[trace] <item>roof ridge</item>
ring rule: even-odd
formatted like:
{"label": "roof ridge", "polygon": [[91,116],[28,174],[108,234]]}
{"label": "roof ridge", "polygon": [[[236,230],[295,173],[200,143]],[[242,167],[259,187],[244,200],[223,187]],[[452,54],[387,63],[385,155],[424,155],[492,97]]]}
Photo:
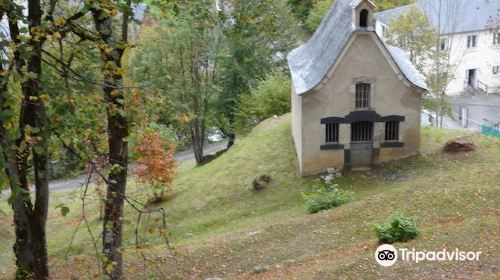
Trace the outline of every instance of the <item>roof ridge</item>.
{"label": "roof ridge", "polygon": [[[353,14],[353,9],[350,4],[353,0],[336,0],[323,20],[311,38],[308,42],[291,51],[287,56],[293,84],[296,94],[302,94],[311,90],[321,83],[327,75],[331,68],[337,61],[351,37],[353,32],[356,31],[352,18]],[[399,55],[397,58],[393,57],[401,71],[405,69],[410,69],[407,79],[411,83],[418,87],[422,87],[418,79],[412,79],[414,72],[409,65],[414,66],[403,56]],[[388,52],[391,56],[394,54]],[[398,65],[401,63],[405,65]],[[379,36],[374,32],[377,37]]]}
{"label": "roof ridge", "polygon": [[411,6],[416,6],[416,5],[418,1],[410,4],[409,4],[397,7],[390,9],[389,9],[375,13],[374,15],[379,15],[390,12],[394,12],[394,11],[410,7]]}
{"label": "roof ridge", "polygon": [[[487,22],[489,18],[497,16],[497,12],[500,8],[500,0],[486,1],[488,0],[456,0],[452,1],[443,1],[442,15],[441,19],[442,21],[440,34],[448,34],[470,32],[475,32],[487,29]],[[437,0],[417,0],[415,3],[376,13],[373,15],[378,21],[388,25],[394,19],[410,7],[416,7],[425,13],[434,27],[437,28],[437,11],[436,6],[440,2]],[[448,16],[452,14],[455,16]]]}

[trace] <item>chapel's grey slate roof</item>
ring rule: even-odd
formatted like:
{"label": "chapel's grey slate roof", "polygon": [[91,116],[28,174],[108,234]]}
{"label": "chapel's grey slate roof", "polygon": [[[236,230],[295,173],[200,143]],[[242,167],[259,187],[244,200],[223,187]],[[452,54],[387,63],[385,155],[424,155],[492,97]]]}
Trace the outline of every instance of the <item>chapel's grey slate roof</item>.
{"label": "chapel's grey slate roof", "polygon": [[394,46],[386,45],[386,47],[390,54],[397,64],[402,72],[409,81],[413,84],[423,89],[428,89],[424,78],[411,62],[409,58],[407,53],[400,49]]}
{"label": "chapel's grey slate roof", "polygon": [[349,38],[353,30],[352,21],[352,9],[350,5],[350,0],[337,0],[319,26],[309,41],[305,44],[291,51],[288,56],[288,60],[292,78],[296,93],[301,94],[306,92],[318,85],[325,76],[330,68],[335,62]]}
{"label": "chapel's grey slate roof", "polygon": [[[470,32],[485,30],[489,24],[489,20],[497,18],[500,10],[500,0],[441,0],[441,24],[440,33],[443,34]],[[418,0],[416,3],[385,11],[375,14],[375,19],[387,25],[394,19],[400,15],[408,12],[411,7],[415,7],[425,12],[425,13],[434,27],[438,27],[439,4],[440,0]]]}
{"label": "chapel's grey slate roof", "polygon": [[402,14],[406,14],[411,8],[416,7],[415,3],[412,4],[403,6],[387,10],[382,12],[376,13],[374,14],[374,18],[378,21],[383,23],[387,25],[393,20]]}
{"label": "chapel's grey slate roof", "polygon": [[[352,21],[352,4],[360,0],[336,0],[327,15],[323,20],[309,41],[305,44],[291,51],[288,56],[288,61],[294,88],[296,94],[302,94],[309,91],[318,85],[327,74],[329,70],[335,63],[352,34],[355,30]],[[418,72],[409,61],[407,57],[402,55],[398,52],[394,50],[394,54],[399,55],[394,59],[405,75],[408,80],[417,86],[426,89],[425,83],[421,84],[421,75],[415,76]]]}

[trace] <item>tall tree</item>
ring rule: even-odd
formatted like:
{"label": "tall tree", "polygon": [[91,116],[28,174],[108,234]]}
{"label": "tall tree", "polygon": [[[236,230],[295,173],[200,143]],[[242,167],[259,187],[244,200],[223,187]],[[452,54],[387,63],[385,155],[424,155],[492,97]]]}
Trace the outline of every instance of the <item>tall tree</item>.
{"label": "tall tree", "polygon": [[460,62],[464,48],[457,44],[456,33],[460,24],[465,6],[465,0],[437,0],[433,1],[422,2],[422,8],[424,12],[432,18],[437,19],[434,23],[437,30],[436,36],[434,36],[434,45],[431,49],[430,60],[430,64],[424,71],[425,77],[433,95],[433,101],[436,112],[436,126],[442,127],[443,119],[450,111],[449,106],[446,100],[446,91],[450,82],[454,79],[457,66]]}
{"label": "tall tree", "polygon": [[437,31],[431,24],[427,16],[419,9],[415,8],[411,8],[408,12],[400,15],[389,24],[388,29],[385,35],[388,43],[392,45],[397,46],[408,53],[411,61],[416,67],[418,70],[423,71],[426,64],[435,45],[435,40],[437,35]]}
{"label": "tall tree", "polygon": [[225,54],[222,64],[221,83],[221,93],[218,101],[220,113],[219,126],[229,139],[228,148],[233,145],[236,137],[235,130],[235,109],[241,95],[250,93],[252,87],[274,69],[280,68],[285,69],[286,61],[286,53],[297,44],[297,25],[285,1],[255,0],[230,0],[227,7],[220,12],[228,19],[224,29],[225,38],[224,42]]}
{"label": "tall tree", "polygon": [[133,75],[136,83],[145,87],[150,91],[158,91],[174,111],[174,114],[169,121],[177,123],[180,129],[186,127],[190,136],[195,158],[198,164],[202,164],[204,156],[203,151],[207,127],[213,118],[213,102],[219,91],[219,87],[217,79],[220,59],[220,49],[222,37],[221,26],[221,21],[211,0],[205,0],[194,3],[187,1],[177,5],[178,13],[165,15],[160,21],[159,25],[145,30],[141,38],[132,63],[134,67]]}
{"label": "tall tree", "polygon": [[[90,9],[92,13],[97,34],[97,40],[103,63],[102,72],[104,80],[103,91],[106,105],[108,128],[108,159],[111,166],[107,182],[107,194],[103,222],[103,252],[105,257],[103,266],[106,275],[111,279],[122,279],[123,269],[123,258],[121,253],[123,230],[123,213],[127,182],[128,160],[128,147],[129,125],[125,109],[125,95],[122,84],[123,78],[122,58],[128,45],[128,29],[130,18],[132,13],[131,0],[127,0],[123,3],[117,4],[110,1],[103,1],[92,5]],[[119,33],[115,31],[114,20],[116,15],[120,12],[120,7],[122,12],[121,27]]]}
{"label": "tall tree", "polygon": [[[446,101],[446,90],[449,84],[454,78],[454,74],[462,56],[463,48],[456,44],[456,31],[464,8],[462,0],[436,0],[434,1],[422,2],[421,8],[412,8],[406,13],[402,14],[390,23],[386,36],[389,43],[400,47],[408,53],[412,62],[424,75],[431,92],[431,96],[425,100],[424,106],[436,112],[435,125],[439,127],[442,123],[444,116],[450,112],[449,105]],[[430,23],[428,15],[437,21]]]}
{"label": "tall tree", "polygon": [[[32,278],[37,279],[48,279],[49,275],[45,225],[46,225],[49,199],[48,181],[49,177],[48,166],[48,139],[47,118],[45,108],[46,94],[43,93],[41,80],[42,72],[43,45],[50,38],[69,31],[68,26],[64,24],[55,24],[54,17],[57,1],[50,1],[43,7],[44,2],[37,0],[30,0],[20,5],[13,1],[4,1],[0,7],[0,15],[7,15],[9,35],[2,38],[2,65],[0,71],[2,75],[0,87],[0,114],[1,134],[0,139],[4,166],[12,192],[10,200],[14,214],[14,222],[16,238],[14,247],[17,269],[16,277],[20,279]],[[30,193],[29,171],[31,163],[33,164],[35,193],[34,200]],[[15,92],[18,84],[23,95],[19,111],[15,111]],[[69,16],[61,16],[65,23],[70,23],[77,20],[85,14],[80,11]],[[16,114],[20,115],[17,122],[18,128],[14,129],[16,122],[12,117]]]}
{"label": "tall tree", "polygon": [[[425,73],[427,84],[434,89],[434,76],[432,73],[436,68],[432,66],[437,64],[432,62],[436,58],[436,40],[438,37],[438,32],[431,24],[426,14],[421,10],[417,8],[411,8],[408,12],[400,15],[391,22],[385,35],[388,44],[398,47],[408,53],[411,61],[421,73]],[[434,98],[426,98],[423,103],[423,107],[432,111],[437,111],[438,103]]]}

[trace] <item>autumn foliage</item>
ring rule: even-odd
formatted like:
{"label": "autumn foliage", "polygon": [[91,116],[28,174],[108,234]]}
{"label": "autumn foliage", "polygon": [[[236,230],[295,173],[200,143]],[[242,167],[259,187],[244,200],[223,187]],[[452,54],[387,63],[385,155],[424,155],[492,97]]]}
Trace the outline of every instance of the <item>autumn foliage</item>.
{"label": "autumn foliage", "polygon": [[167,150],[165,142],[161,137],[159,132],[153,131],[151,132],[146,132],[138,138],[137,146],[135,148],[135,152],[139,155],[138,162],[138,166],[135,170],[136,175],[140,181],[145,182],[153,193],[153,198],[152,202],[160,202],[165,200],[167,193],[165,192],[169,187],[173,180],[177,172],[177,161],[173,158],[177,147],[172,144]]}

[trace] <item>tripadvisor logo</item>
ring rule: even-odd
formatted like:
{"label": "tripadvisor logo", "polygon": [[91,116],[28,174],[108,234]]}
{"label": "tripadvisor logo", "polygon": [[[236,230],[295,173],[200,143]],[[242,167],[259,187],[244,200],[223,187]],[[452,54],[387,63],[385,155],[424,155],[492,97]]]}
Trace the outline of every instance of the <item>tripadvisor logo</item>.
{"label": "tripadvisor logo", "polygon": [[398,259],[398,255],[401,260],[402,261],[418,263],[422,261],[478,261],[482,252],[473,252],[471,251],[467,252],[457,249],[450,251],[446,249],[439,251],[418,251],[413,248],[412,249],[402,248],[397,249],[393,246],[388,244],[383,244],[377,248],[375,255],[375,259],[378,264],[382,266],[387,267],[394,265]]}
{"label": "tripadvisor logo", "polygon": [[397,251],[395,247],[391,245],[387,244],[385,244],[378,247],[375,253],[375,258],[378,264],[385,267],[391,266],[395,264],[397,260]]}

